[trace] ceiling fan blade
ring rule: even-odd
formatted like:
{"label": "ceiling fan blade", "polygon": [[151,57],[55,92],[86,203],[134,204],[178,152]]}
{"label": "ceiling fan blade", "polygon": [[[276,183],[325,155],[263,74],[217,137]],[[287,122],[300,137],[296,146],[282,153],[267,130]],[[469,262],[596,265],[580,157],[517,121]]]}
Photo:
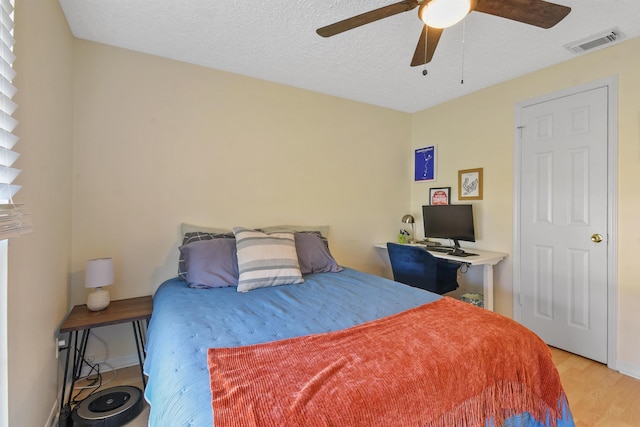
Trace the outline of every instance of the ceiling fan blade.
{"label": "ceiling fan blade", "polygon": [[481,12],[528,24],[547,29],[552,27],[558,23],[569,14],[572,8],[541,0],[478,0],[474,11]]}
{"label": "ceiling fan blade", "polygon": [[[411,62],[411,66],[419,66],[430,62],[433,56],[442,33],[443,29],[429,27],[425,24],[415,50],[413,58]],[[425,41],[426,43],[426,50],[425,47]]]}
{"label": "ceiling fan blade", "polygon": [[405,0],[400,2],[364,13],[335,23],[318,29],[316,31],[321,37],[330,37],[372,22],[379,20],[404,12],[414,9],[419,4],[417,0]]}

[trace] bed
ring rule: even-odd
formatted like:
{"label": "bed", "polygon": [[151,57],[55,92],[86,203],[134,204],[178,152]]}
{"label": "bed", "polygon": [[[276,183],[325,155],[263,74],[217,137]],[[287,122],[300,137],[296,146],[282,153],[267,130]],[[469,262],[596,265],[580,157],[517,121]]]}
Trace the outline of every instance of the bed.
{"label": "bed", "polygon": [[[193,251],[181,250],[180,275],[161,284],[154,296],[154,307],[148,330],[144,370],[149,379],[144,394],[150,405],[149,425],[153,427],[174,426],[213,426],[219,427],[244,425],[431,426],[441,425],[574,426],[571,414],[548,348],[533,334],[511,320],[459,301],[337,265],[328,251],[327,239],[318,232],[289,232],[300,272],[289,285],[272,281],[273,285],[253,287],[254,280],[247,275],[244,241],[239,234],[207,230],[190,242],[186,232],[181,248],[205,246],[203,235],[217,248],[198,258]],[[279,278],[292,281],[288,266],[278,265]],[[205,266],[208,285],[195,274]],[[262,230],[268,240],[279,233]],[[302,236],[315,242],[311,246],[302,244]],[[305,252],[313,253],[312,258],[301,259]],[[308,248],[320,249],[321,255]]]}

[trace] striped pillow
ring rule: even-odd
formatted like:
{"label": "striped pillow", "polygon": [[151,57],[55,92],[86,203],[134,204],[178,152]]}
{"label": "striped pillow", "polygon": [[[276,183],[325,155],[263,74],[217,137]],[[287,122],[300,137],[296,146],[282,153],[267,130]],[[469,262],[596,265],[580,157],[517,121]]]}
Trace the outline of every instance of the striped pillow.
{"label": "striped pillow", "polygon": [[246,292],[253,289],[288,284],[298,284],[303,282],[295,245],[294,234],[289,232],[267,234],[259,231],[247,229],[240,227],[233,228],[236,240],[239,276],[237,292]]}

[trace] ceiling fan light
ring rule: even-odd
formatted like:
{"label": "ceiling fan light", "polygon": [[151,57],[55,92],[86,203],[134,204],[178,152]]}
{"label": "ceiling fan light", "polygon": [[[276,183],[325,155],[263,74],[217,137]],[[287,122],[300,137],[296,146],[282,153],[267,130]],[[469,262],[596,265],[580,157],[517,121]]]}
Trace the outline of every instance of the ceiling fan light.
{"label": "ceiling fan light", "polygon": [[470,0],[432,0],[427,3],[423,3],[423,4],[419,11],[421,20],[425,22],[426,25],[433,28],[446,28],[452,26],[462,20],[470,11]]}

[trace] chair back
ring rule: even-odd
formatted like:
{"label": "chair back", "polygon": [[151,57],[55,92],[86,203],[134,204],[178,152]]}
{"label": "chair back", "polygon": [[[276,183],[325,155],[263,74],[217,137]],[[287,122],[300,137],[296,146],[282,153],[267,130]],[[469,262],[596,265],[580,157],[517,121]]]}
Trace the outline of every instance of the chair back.
{"label": "chair back", "polygon": [[389,242],[387,247],[392,269],[394,280],[408,285],[428,290],[435,293],[442,294],[454,290],[458,287],[457,280],[457,270],[460,264],[450,263],[445,260],[439,259],[432,255],[423,247],[398,244]]}

